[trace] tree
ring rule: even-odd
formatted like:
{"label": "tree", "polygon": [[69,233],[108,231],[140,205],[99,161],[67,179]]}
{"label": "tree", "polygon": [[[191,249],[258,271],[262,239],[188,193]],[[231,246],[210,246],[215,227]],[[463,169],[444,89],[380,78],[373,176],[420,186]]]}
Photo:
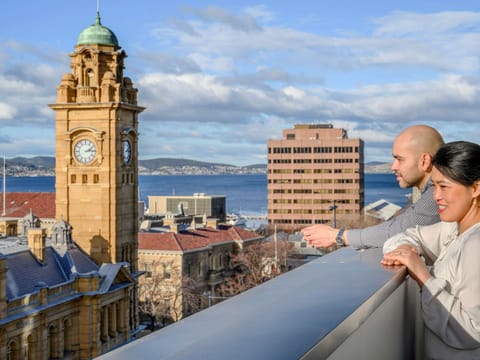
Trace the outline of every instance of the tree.
{"label": "tree", "polygon": [[230,261],[230,266],[232,269],[233,274],[225,279],[225,282],[219,286],[220,293],[224,296],[228,297],[236,295],[260,284],[278,275],[287,270],[286,264],[291,247],[285,239],[280,241],[263,241],[248,245],[236,254],[232,254]]}
{"label": "tree", "polygon": [[199,286],[199,281],[183,273],[180,289],[182,295],[180,300],[181,302],[180,306],[176,306],[177,311],[182,311],[178,313],[176,318],[177,320],[181,318],[197,312],[201,310],[206,307],[206,299],[204,293],[204,286]]}
{"label": "tree", "polygon": [[189,314],[197,312],[205,307],[205,297],[201,288],[198,287],[198,282],[184,273],[183,275],[179,265],[176,266],[173,261],[162,261],[158,260],[148,264],[148,268],[145,275],[139,282],[139,310],[141,315],[149,319],[150,324],[149,326],[152,331],[156,329],[158,324],[162,327],[179,320]]}
{"label": "tree", "polygon": [[[147,317],[150,322],[150,330],[155,330],[159,321],[162,327],[168,323],[177,320],[175,317],[177,305],[181,298],[181,292],[179,286],[176,286],[174,282],[165,280],[173,278],[179,278],[179,269],[172,266],[171,262],[167,263],[163,263],[159,261],[153,261],[149,266],[143,279],[139,282],[138,289],[140,314]],[[165,268],[171,269],[166,276]]]}

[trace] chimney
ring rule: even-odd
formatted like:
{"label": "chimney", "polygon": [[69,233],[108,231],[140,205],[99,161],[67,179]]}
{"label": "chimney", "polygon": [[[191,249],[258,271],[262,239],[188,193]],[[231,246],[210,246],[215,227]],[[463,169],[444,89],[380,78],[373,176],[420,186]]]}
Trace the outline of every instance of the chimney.
{"label": "chimney", "polygon": [[178,234],[179,230],[179,225],[176,223],[172,224],[170,226],[170,232],[172,232]]}
{"label": "chimney", "polygon": [[46,235],[45,229],[33,228],[34,229],[29,229],[28,234],[28,246],[30,250],[38,260],[42,263],[44,263],[45,259]]}
{"label": "chimney", "polygon": [[206,222],[206,226],[209,228],[217,229],[218,227],[218,219],[216,218],[208,218]]}

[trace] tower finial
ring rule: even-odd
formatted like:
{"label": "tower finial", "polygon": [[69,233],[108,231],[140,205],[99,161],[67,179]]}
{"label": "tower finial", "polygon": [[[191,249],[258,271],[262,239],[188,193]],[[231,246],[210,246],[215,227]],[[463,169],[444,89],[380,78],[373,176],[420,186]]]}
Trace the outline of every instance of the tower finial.
{"label": "tower finial", "polygon": [[97,4],[96,19],[96,23],[97,25],[101,25],[101,19],[99,9],[99,0],[97,0]]}

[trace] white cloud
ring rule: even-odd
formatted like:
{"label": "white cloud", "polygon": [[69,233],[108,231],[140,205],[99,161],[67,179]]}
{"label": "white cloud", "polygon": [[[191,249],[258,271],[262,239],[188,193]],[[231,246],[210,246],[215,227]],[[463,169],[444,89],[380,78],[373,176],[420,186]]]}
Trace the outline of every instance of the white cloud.
{"label": "white cloud", "polygon": [[233,29],[243,32],[255,32],[261,30],[261,28],[257,23],[254,17],[248,14],[240,15],[235,15],[229,12],[222,8],[215,6],[207,6],[209,7],[198,9],[200,8],[190,8],[190,12],[198,16],[202,20],[208,22],[216,23],[220,23],[225,25]]}
{"label": "white cloud", "polygon": [[413,13],[395,12],[374,21],[377,26],[371,35],[326,36],[318,33],[301,31],[273,24],[264,25],[261,31],[245,31],[244,26],[232,26],[230,18],[237,18],[223,10],[206,8],[191,13],[200,17],[185,20],[192,33],[177,32],[173,29],[161,30],[163,40],[166,33],[176,48],[209,59],[209,63],[214,63],[213,57],[217,56],[224,59],[231,58],[228,62],[236,65],[237,71],[249,64],[270,64],[275,61],[284,61],[288,64],[293,61],[297,64],[308,64],[312,71],[312,64],[333,69],[356,69],[369,66],[428,66],[445,71],[457,70],[470,71],[480,68],[478,60],[480,35],[478,29],[480,22],[480,14],[471,12],[448,12],[424,15]]}
{"label": "white cloud", "polygon": [[[297,12],[301,18],[288,21],[272,6],[259,5],[242,9],[213,6],[202,8],[189,8],[186,13],[159,19],[151,29],[132,38],[135,42],[122,44],[129,55],[125,70],[138,88],[139,103],[148,107],[140,116],[140,157],[174,156],[226,162],[247,164],[265,158],[266,142],[269,138],[281,138],[283,129],[291,127],[296,123],[328,123],[347,128],[350,136],[364,138],[367,155],[389,160],[391,142],[399,128],[415,123],[426,123],[436,126],[452,140],[462,138],[476,141],[479,107],[480,71],[480,12],[440,12],[434,13],[390,12],[377,19],[362,19],[372,26],[370,30],[351,28],[339,33],[332,30],[327,34],[312,22],[303,27],[303,18],[325,18],[329,13]],[[16,40],[0,45],[0,119],[2,126],[2,139],[13,139],[21,133],[34,133],[46,128],[53,135],[48,141],[53,142],[54,114],[46,105],[55,101],[55,90],[63,74],[70,71],[67,49],[50,49]],[[42,154],[53,149],[38,142],[36,150]],[[4,143],[15,153],[18,141]],[[302,23],[302,28],[286,24]],[[134,34],[136,29],[122,30]]]}
{"label": "white cloud", "polygon": [[0,103],[0,120],[5,119],[13,119],[17,113],[17,111],[15,107],[5,103],[1,102]]}
{"label": "white cloud", "polygon": [[379,25],[375,32],[375,35],[384,36],[404,36],[409,35],[425,37],[430,35],[437,36],[447,33],[468,31],[474,30],[478,31],[480,23],[480,13],[476,12],[458,11],[449,11],[425,14],[410,12],[395,11],[390,14],[374,21]]}
{"label": "white cloud", "polygon": [[303,90],[296,88],[292,86],[289,86],[283,89],[283,93],[287,96],[290,97],[295,100],[300,100],[304,98],[305,97],[305,93]]}
{"label": "white cloud", "polygon": [[258,5],[256,6],[248,7],[245,9],[245,13],[253,17],[254,18],[263,22],[269,22],[274,21],[275,17],[274,13],[269,10],[266,6],[262,5]]}
{"label": "white cloud", "polygon": [[212,71],[217,73],[220,72],[220,73],[229,72],[235,69],[234,62],[233,58],[227,57],[223,57],[219,56],[219,57],[214,56],[212,57],[205,54],[199,53],[194,53],[189,55],[189,58],[193,60],[201,68],[205,71],[208,72]]}

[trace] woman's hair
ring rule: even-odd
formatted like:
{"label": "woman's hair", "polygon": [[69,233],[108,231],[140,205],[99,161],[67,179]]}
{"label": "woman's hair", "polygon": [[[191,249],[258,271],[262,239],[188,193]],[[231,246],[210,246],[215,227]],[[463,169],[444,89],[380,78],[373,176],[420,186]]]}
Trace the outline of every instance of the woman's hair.
{"label": "woman's hair", "polygon": [[444,175],[454,181],[466,186],[472,185],[476,180],[480,180],[480,145],[465,141],[457,141],[443,144],[437,152],[432,161],[433,165]]}

